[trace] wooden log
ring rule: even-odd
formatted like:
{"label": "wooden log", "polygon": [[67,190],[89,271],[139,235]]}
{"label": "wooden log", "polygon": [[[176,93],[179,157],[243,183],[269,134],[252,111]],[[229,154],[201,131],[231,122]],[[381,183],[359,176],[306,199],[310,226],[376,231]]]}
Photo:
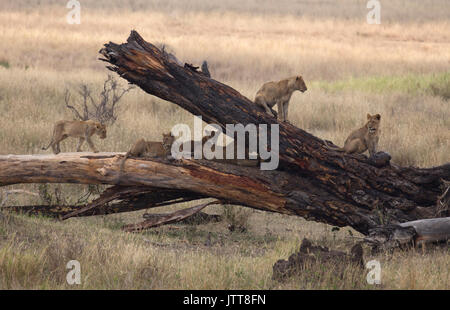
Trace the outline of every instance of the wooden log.
{"label": "wooden log", "polygon": [[[284,171],[262,171],[257,168],[231,165],[205,160],[188,160],[172,161],[160,159],[145,159],[129,158],[121,171],[121,161],[123,153],[62,153],[57,155],[16,155],[0,156],[0,185],[8,185],[18,183],[40,183],[110,184],[115,186],[102,195],[98,200],[87,206],[69,209],[51,207],[50,210],[64,218],[83,215],[106,214],[114,211],[121,212],[142,209],[169,203],[175,203],[179,199],[197,199],[211,197],[233,204],[237,204],[263,210],[298,216],[339,226],[351,226],[366,235],[372,227],[377,227],[380,213],[357,207],[329,194],[302,176]],[[98,210],[94,207],[121,198],[123,202]]]}
{"label": "wooden log", "polygon": [[413,227],[416,232],[414,243],[416,244],[426,242],[444,241],[450,239],[450,216],[445,218],[423,219],[409,222],[401,223],[400,226],[403,227]]}
{"label": "wooden log", "polygon": [[[129,158],[121,171],[121,161],[123,153],[61,153],[57,155],[14,155],[0,156],[0,186],[21,183],[64,183],[87,184],[108,184],[122,186],[140,186],[181,191],[184,195],[195,194],[199,197],[213,197],[231,204],[237,204],[263,210],[301,216],[342,226],[347,224],[347,214],[334,211],[339,208],[328,207],[341,202],[331,200],[327,193],[316,188],[306,179],[280,171],[262,171],[257,168],[240,166],[205,160],[189,160],[171,161],[160,159],[145,159]],[[354,224],[362,229],[367,228],[372,220],[367,216],[367,212],[360,213],[355,209],[353,216]],[[76,209],[74,215],[78,215],[80,209]],[[64,218],[70,217],[66,211]],[[300,189],[295,188],[300,185]]]}
{"label": "wooden log", "polygon": [[[265,173],[254,168],[222,164],[217,162],[181,160],[176,162],[162,159],[146,159],[128,158],[122,170],[120,166],[123,153],[61,153],[57,155],[14,155],[0,156],[0,186],[22,183],[64,183],[87,184],[106,184],[126,186],[148,186],[156,188],[174,189],[201,194],[205,197],[215,197],[225,201],[240,202],[245,205],[276,211],[283,208],[286,202],[281,193],[276,194],[277,186],[271,186],[268,178],[277,178],[277,172]],[[267,184],[262,183],[258,178],[265,179]],[[247,173],[253,169],[255,173]],[[265,200],[261,206],[261,199]],[[285,213],[291,213],[287,209]]]}
{"label": "wooden log", "polygon": [[372,252],[377,252],[389,250],[396,248],[401,248],[415,246],[420,244],[441,241],[445,241],[450,239],[450,217],[445,218],[425,219],[397,224],[389,224],[376,227],[370,229],[368,236],[363,239],[372,245]]}

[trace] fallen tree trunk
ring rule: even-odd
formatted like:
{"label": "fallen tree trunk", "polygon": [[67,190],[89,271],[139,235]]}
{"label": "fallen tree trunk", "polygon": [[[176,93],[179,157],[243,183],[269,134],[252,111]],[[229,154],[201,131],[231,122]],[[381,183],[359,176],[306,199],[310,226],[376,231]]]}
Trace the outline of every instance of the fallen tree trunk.
{"label": "fallen tree trunk", "polygon": [[[131,83],[137,85],[147,92],[176,104],[196,115],[201,115],[204,121],[217,124],[225,129],[227,124],[279,124],[280,132],[280,143],[279,148],[280,166],[278,170],[286,171],[288,175],[297,177],[302,182],[285,185],[285,197],[291,198],[291,204],[285,204],[294,213],[315,220],[322,221],[340,226],[345,223],[364,233],[380,224],[380,214],[385,219],[401,222],[434,216],[436,212],[436,201],[441,192],[439,187],[442,179],[450,179],[450,163],[440,167],[424,169],[410,167],[404,168],[389,164],[380,168],[364,155],[346,155],[326,148],[322,140],[288,123],[280,123],[235,90],[228,86],[171,62],[153,45],[143,40],[136,31],[132,31],[126,43],[122,44],[108,43],[99,52],[104,56],[103,60],[111,64],[108,68],[117,73]],[[308,212],[297,212],[305,207]]]}
{"label": "fallen tree trunk", "polygon": [[375,252],[390,250],[390,249],[422,245],[425,243],[437,242],[450,240],[450,217],[442,218],[424,219],[399,224],[390,224],[373,228],[371,229],[369,235],[363,239],[372,245],[372,251]]}
{"label": "fallen tree trunk", "polygon": [[[171,161],[159,159],[128,159],[122,173],[119,168],[118,154],[66,154],[41,156],[0,156],[0,185],[43,182],[98,184],[113,184],[117,186],[146,186],[179,191],[180,197],[188,193],[263,210],[299,216],[312,220],[339,226],[350,226],[367,235],[371,230],[387,223],[399,223],[438,216],[448,216],[448,206],[437,209],[436,201],[443,191],[439,188],[444,179],[450,179],[450,164],[426,169],[410,167],[399,167],[386,160],[381,164],[363,155],[347,155],[326,148],[322,140],[288,123],[280,123],[238,92],[230,87],[171,61],[156,47],[142,39],[137,32],[133,31],[125,44],[108,43],[100,52],[103,56],[103,60],[111,64],[108,68],[116,72],[122,77],[151,94],[174,103],[196,115],[201,115],[205,122],[217,124],[225,130],[227,124],[279,124],[279,151],[280,165],[276,171],[262,171],[254,167],[244,167],[205,160],[189,160]],[[93,210],[86,206],[83,212],[73,212],[78,216]]]}
{"label": "fallen tree trunk", "polygon": [[[64,218],[81,215],[82,211],[88,212],[96,207],[121,197],[122,191],[134,198],[141,193],[146,198],[149,192],[153,193],[156,187],[161,190],[153,199],[158,199],[158,204],[182,197],[193,197],[197,199],[213,197],[229,204],[236,204],[273,212],[309,217],[309,212],[317,212],[330,223],[341,226],[347,225],[346,217],[335,216],[333,208],[327,208],[334,201],[328,201],[329,197],[326,193],[314,188],[307,180],[296,175],[281,171],[262,171],[256,168],[232,165],[205,160],[186,160],[172,161],[160,159],[141,159],[129,158],[121,171],[121,161],[123,153],[63,153],[56,155],[16,155],[0,156],[0,185],[9,185],[19,183],[64,183],[87,184],[106,184],[117,185],[96,201],[89,205],[73,209],[60,215]],[[354,213],[353,217],[364,217],[365,213]],[[163,196],[166,190],[171,191],[171,195]],[[309,203],[315,204],[315,209],[310,208]],[[132,188],[134,195],[129,195]],[[298,185],[302,189],[295,189]]]}

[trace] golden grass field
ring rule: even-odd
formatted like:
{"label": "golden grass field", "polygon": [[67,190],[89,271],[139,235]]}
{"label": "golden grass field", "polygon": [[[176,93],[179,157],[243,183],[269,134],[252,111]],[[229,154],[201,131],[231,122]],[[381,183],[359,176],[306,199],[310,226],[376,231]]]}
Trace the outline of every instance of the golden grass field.
{"label": "golden grass field", "polygon": [[[329,1],[227,1],[105,1],[81,1],[81,25],[70,25],[66,21],[65,1],[42,0],[38,2],[0,0],[0,154],[37,154],[50,152],[40,150],[50,139],[53,122],[73,117],[64,104],[64,90],[69,87],[75,99],[78,85],[85,82],[98,94],[109,72],[99,58],[98,50],[107,42],[123,43],[134,28],[150,43],[163,43],[183,61],[199,64],[206,58],[213,78],[229,85],[251,99],[263,82],[302,74],[309,91],[292,95],[289,115],[293,124],[315,135],[342,145],[349,132],[363,125],[367,113],[381,113],[381,135],[379,148],[390,153],[397,164],[427,167],[450,162],[450,3],[446,0],[405,1],[395,0],[382,4],[381,26],[366,24],[366,0]],[[382,267],[382,284],[378,286],[367,285],[364,275],[349,267],[343,279],[335,276],[331,270],[320,276],[313,271],[282,283],[271,280],[273,262],[296,252],[304,236],[332,248],[348,250],[360,235],[348,227],[332,233],[332,226],[306,221],[300,218],[234,207],[233,212],[248,220],[246,233],[229,233],[226,221],[200,225],[174,225],[157,228],[141,234],[127,234],[120,231],[121,224],[140,221],[142,212],[57,222],[50,219],[0,213],[0,289],[47,289],[52,288],[119,289],[450,289],[450,258],[448,249],[432,249],[427,253],[417,250],[372,256],[367,251],[365,260],[379,259]],[[119,120],[108,129],[108,139],[94,141],[101,151],[126,151],[137,138],[158,139],[176,123],[193,124],[192,115],[174,105],[134,89],[121,100]],[[76,287],[66,284],[66,264],[71,258],[80,261],[82,268],[82,284]],[[64,198],[72,203],[87,190],[85,186],[51,185],[48,190],[62,189]],[[8,199],[8,204],[39,204],[41,200],[34,197],[18,195]],[[75,150],[76,142],[69,139],[62,143],[62,152]],[[3,188],[22,188],[38,193],[38,184]],[[207,207],[207,212],[221,214],[225,207]],[[214,245],[207,248],[204,244],[209,231]],[[150,212],[165,212],[180,207],[175,206]]]}

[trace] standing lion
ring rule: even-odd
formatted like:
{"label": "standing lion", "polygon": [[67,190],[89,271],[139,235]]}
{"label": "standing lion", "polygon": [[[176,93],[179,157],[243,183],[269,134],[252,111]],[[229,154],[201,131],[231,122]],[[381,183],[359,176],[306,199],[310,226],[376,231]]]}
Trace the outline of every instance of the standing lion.
{"label": "standing lion", "polygon": [[288,114],[289,102],[293,92],[297,90],[304,92],[308,89],[307,88],[303,79],[300,75],[286,79],[276,82],[270,82],[266,83],[260,88],[256,94],[254,102],[264,108],[266,112],[273,116],[271,109],[276,103],[278,107],[278,119],[282,121],[288,121]]}
{"label": "standing lion", "polygon": [[59,121],[54,125],[53,134],[52,138],[48,146],[41,149],[46,150],[51,146],[55,155],[61,152],[60,147],[60,142],[69,137],[79,138],[77,149],[77,153],[81,151],[81,147],[85,140],[86,140],[93,152],[97,153],[98,151],[91,139],[92,135],[96,134],[99,135],[100,139],[106,139],[106,126],[98,122],[91,120],[83,121],[76,120],[72,121]]}

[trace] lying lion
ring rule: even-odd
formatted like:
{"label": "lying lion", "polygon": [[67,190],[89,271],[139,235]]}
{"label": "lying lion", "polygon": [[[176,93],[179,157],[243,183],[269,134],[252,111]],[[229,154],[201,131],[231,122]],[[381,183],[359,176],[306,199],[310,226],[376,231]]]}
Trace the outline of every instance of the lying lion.
{"label": "lying lion", "polygon": [[163,133],[163,142],[153,141],[147,141],[143,139],[139,139],[131,148],[125,155],[121,162],[120,166],[121,166],[120,170],[122,171],[126,160],[130,157],[148,157],[152,158],[161,157],[166,157],[170,156],[171,148],[175,138],[171,133],[165,134]]}

